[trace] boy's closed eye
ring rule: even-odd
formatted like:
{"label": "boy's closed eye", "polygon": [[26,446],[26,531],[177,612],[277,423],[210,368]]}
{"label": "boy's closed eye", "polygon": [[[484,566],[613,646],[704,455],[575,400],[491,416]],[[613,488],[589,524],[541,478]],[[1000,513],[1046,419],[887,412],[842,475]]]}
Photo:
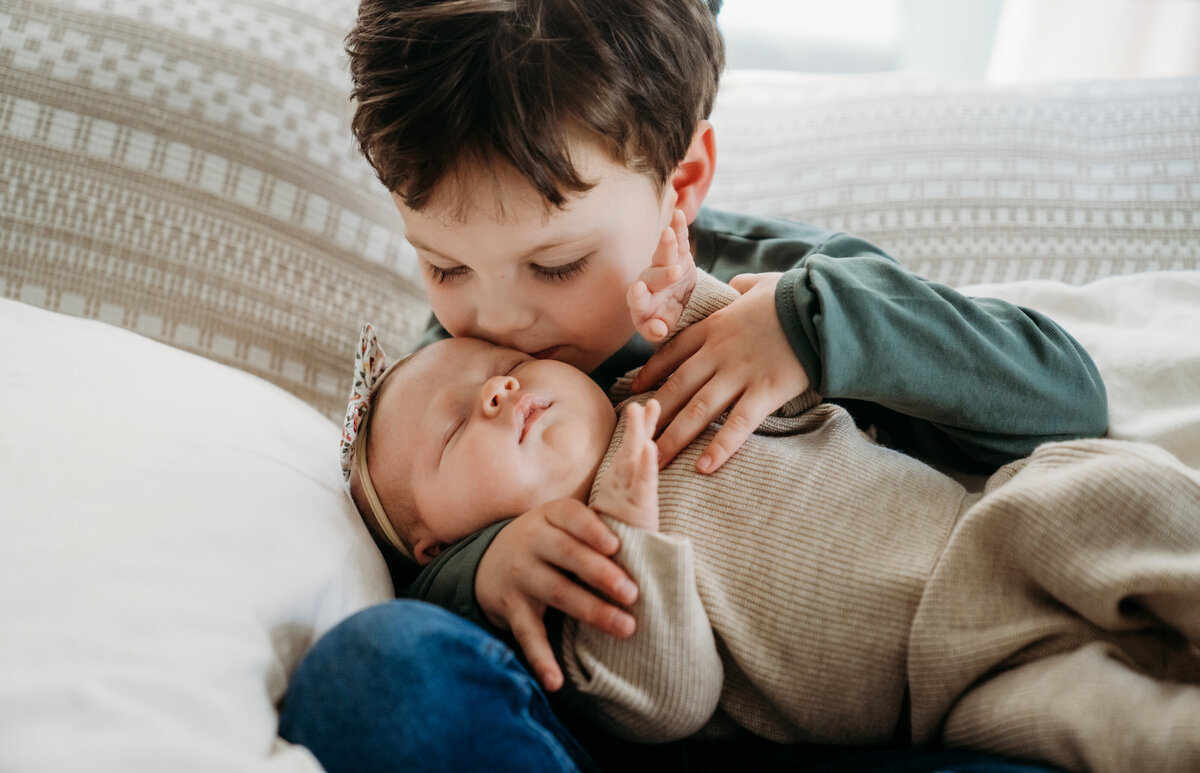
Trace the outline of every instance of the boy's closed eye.
{"label": "boy's closed eye", "polygon": [[588,255],[566,264],[553,266],[545,266],[537,264],[529,264],[534,274],[540,278],[549,280],[566,281],[582,273],[586,270],[590,256]]}
{"label": "boy's closed eye", "polygon": [[[544,265],[536,263],[527,264],[535,279],[550,281],[567,281],[583,273],[586,269],[591,256],[589,255],[567,263],[559,265]],[[436,283],[441,284],[466,277],[472,269],[464,265],[440,266],[430,262],[425,262],[425,266],[431,280]]]}

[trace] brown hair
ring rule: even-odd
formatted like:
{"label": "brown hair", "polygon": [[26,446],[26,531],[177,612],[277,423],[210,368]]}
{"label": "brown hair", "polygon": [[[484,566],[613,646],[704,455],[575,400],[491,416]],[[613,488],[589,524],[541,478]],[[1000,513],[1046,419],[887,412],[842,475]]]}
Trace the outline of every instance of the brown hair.
{"label": "brown hair", "polygon": [[414,210],[425,208],[436,185],[465,162],[507,162],[526,178],[550,205],[564,206],[568,194],[585,192],[591,187],[571,161],[568,140],[577,135],[598,141],[619,164],[651,176],[661,189],[684,157],[699,123],[711,111],[724,61],[724,45],[716,24],[714,0],[362,0],[356,25],[346,38],[356,108],[351,127],[362,151],[383,184]]}

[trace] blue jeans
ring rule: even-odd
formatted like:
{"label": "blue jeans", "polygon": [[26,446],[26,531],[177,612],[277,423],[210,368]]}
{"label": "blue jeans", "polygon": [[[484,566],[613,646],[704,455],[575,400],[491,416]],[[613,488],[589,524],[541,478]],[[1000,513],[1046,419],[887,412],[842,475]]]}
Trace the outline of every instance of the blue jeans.
{"label": "blue jeans", "polygon": [[573,771],[595,769],[587,755],[556,718],[542,690],[517,661],[511,649],[481,628],[433,605],[411,600],[395,600],[360,611],[326,633],[301,661],[292,677],[281,711],[280,736],[310,749],[329,773],[407,773],[411,771]]}
{"label": "blue jeans", "polygon": [[[577,720],[564,707],[558,716],[543,691],[506,645],[478,627],[435,606],[412,600],[397,600],[366,609],[340,623],[321,638],[296,668],[281,710],[280,736],[309,748],[329,773],[487,770],[492,771],[574,771],[640,769],[715,771],[749,769],[765,771],[805,770],[826,773],[1047,773],[1045,768],[964,752],[941,750],[878,749],[774,744],[756,739],[704,742],[691,740],[651,747],[616,740]],[[560,715],[576,732],[569,732]]]}

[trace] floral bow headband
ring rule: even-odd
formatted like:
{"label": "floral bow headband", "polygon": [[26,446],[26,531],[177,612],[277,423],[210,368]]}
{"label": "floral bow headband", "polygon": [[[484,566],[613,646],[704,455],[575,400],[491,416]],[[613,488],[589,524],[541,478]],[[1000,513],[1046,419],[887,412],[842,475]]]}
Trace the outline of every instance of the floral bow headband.
{"label": "floral bow headband", "polygon": [[343,426],[340,449],[341,466],[344,479],[349,482],[351,472],[355,440],[370,406],[370,398],[373,387],[378,383],[386,369],[386,355],[379,343],[372,324],[368,323],[363,326],[358,347],[355,353],[354,370],[354,378]]}
{"label": "floral bow headband", "polygon": [[367,460],[365,424],[369,415],[373,390],[388,370],[386,357],[372,325],[368,323],[363,326],[355,355],[354,378],[343,426],[340,447],[341,466],[344,479],[349,483],[352,472],[356,469],[363,493],[367,499],[377,531],[383,535],[389,544],[407,558],[413,559],[412,551],[396,532],[381,503],[369,476]]}

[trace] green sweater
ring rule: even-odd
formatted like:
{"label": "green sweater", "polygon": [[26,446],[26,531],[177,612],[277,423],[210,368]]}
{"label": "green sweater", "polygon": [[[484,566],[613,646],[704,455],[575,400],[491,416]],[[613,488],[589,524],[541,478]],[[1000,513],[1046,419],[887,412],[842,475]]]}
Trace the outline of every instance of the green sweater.
{"label": "green sweater", "polygon": [[[723,282],[740,273],[785,272],[776,290],[776,309],[791,346],[818,394],[847,408],[861,426],[874,426],[881,440],[906,452],[972,472],[983,472],[1028,455],[1043,442],[1103,435],[1107,425],[1107,399],[1101,378],[1090,357],[1075,340],[1045,315],[995,299],[966,297],[953,289],[913,275],[886,253],[859,238],[796,222],[702,209],[689,231],[697,265]],[[429,601],[491,629],[474,598],[474,575],[480,559],[503,522],[481,531],[445,551],[409,584],[403,595]],[[647,361],[654,348],[637,336],[591,375],[606,389],[619,376]],[[423,342],[447,335],[434,321]]]}

